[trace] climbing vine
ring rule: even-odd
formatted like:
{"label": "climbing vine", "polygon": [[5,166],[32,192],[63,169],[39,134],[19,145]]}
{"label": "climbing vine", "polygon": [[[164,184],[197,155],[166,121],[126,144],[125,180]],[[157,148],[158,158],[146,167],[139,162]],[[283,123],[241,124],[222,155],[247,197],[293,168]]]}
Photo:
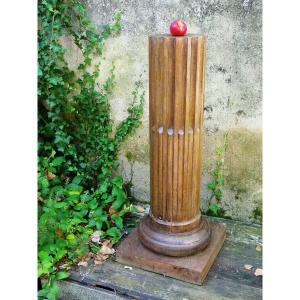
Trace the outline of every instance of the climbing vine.
{"label": "climbing vine", "polygon": [[[39,0],[38,5],[38,219],[38,275],[42,282],[42,288],[39,292],[39,299],[56,299],[59,291],[56,281],[68,277],[68,269],[90,251],[97,252],[101,248],[101,244],[93,242],[90,237],[96,230],[105,239],[114,244],[121,237],[125,215],[134,209],[126,197],[123,178],[117,175],[118,155],[121,145],[140,125],[143,112],[144,90],[140,80],[135,83],[127,117],[116,126],[111,118],[110,100],[115,86],[115,66],[112,65],[110,72],[102,85],[99,84],[98,78],[101,71],[100,64],[105,47],[106,40],[119,34],[121,30],[121,12],[116,13],[113,24],[104,26],[100,32],[93,26],[87,15],[85,6],[78,0]],[[65,58],[65,51],[62,40],[70,37],[82,55],[82,60],[77,67],[71,69]]]}
{"label": "climbing vine", "polygon": [[221,208],[220,203],[223,195],[222,190],[224,179],[223,175],[224,159],[225,153],[227,149],[228,143],[228,134],[227,131],[224,135],[224,141],[222,146],[218,146],[215,151],[215,156],[216,160],[214,168],[211,174],[211,179],[208,184],[208,188],[211,192],[207,214],[215,216],[224,217],[224,210]]}

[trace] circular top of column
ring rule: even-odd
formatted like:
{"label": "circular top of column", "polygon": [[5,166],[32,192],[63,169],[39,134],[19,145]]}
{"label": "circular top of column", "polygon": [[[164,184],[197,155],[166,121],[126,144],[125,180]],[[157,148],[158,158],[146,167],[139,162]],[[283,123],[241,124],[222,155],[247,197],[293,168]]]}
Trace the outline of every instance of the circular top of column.
{"label": "circular top of column", "polygon": [[183,36],[174,36],[170,34],[155,34],[153,35],[149,35],[149,38],[162,38],[179,39],[183,39],[196,37],[201,38],[206,38],[206,36],[202,34],[187,34]]}

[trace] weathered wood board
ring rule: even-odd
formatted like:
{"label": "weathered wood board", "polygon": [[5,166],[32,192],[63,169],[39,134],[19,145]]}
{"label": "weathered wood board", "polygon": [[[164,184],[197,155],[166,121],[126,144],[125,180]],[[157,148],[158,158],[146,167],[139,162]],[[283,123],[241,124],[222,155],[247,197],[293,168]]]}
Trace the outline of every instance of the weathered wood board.
{"label": "weathered wood board", "polygon": [[[227,236],[223,247],[206,278],[205,283],[201,286],[192,284],[151,272],[135,268],[129,269],[111,259],[100,266],[80,267],[73,268],[69,279],[62,282],[60,300],[71,300],[118,299],[159,299],[180,300],[185,299],[192,300],[207,299],[205,300],[230,299],[253,299],[257,300],[262,299],[262,277],[256,277],[254,274],[256,268],[262,268],[262,253],[255,250],[256,246],[262,243],[262,228],[258,225],[251,225],[228,220],[213,218],[209,219],[215,223],[226,223],[227,227]],[[251,270],[247,270],[243,267],[246,263],[254,266]],[[81,293],[77,292],[80,285]]]}

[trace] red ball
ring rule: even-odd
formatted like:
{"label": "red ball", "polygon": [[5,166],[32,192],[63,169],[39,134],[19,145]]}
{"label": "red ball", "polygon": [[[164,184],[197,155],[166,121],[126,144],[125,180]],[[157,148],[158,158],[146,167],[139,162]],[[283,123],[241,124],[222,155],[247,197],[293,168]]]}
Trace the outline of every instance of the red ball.
{"label": "red ball", "polygon": [[187,30],[187,26],[184,21],[183,21],[179,19],[173,21],[170,26],[170,31],[173,36],[184,36],[186,34]]}

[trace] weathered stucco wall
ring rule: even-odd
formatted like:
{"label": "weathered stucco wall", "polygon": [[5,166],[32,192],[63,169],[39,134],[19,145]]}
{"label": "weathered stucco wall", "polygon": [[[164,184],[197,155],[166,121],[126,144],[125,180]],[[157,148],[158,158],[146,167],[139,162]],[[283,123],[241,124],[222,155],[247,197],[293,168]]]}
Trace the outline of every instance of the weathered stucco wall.
{"label": "weathered stucco wall", "polygon": [[143,79],[146,89],[146,102],[143,124],[134,137],[130,139],[124,148],[120,170],[128,179],[130,172],[130,167],[124,155],[125,151],[131,151],[135,158],[133,169],[134,196],[141,201],[149,201],[149,154],[148,131],[148,35],[156,33],[168,33],[170,21],[180,17],[187,22],[189,33],[203,33],[208,37],[206,79],[204,156],[201,187],[202,206],[206,208],[210,193],[206,186],[215,163],[214,151],[217,146],[222,145],[224,132],[228,132],[228,149],[225,155],[224,169],[225,179],[223,190],[222,206],[231,218],[252,221],[259,221],[262,198],[262,142],[261,123],[262,103],[262,5],[261,0],[157,0],[153,1],[147,0],[120,1],[86,0],[89,15],[99,29],[106,23],[111,22],[114,11],[124,9],[122,21],[123,29],[121,35],[108,41],[102,68],[103,74],[107,72],[112,61],[115,61],[117,86],[111,104],[116,122],[124,118],[134,82],[145,69]]}

